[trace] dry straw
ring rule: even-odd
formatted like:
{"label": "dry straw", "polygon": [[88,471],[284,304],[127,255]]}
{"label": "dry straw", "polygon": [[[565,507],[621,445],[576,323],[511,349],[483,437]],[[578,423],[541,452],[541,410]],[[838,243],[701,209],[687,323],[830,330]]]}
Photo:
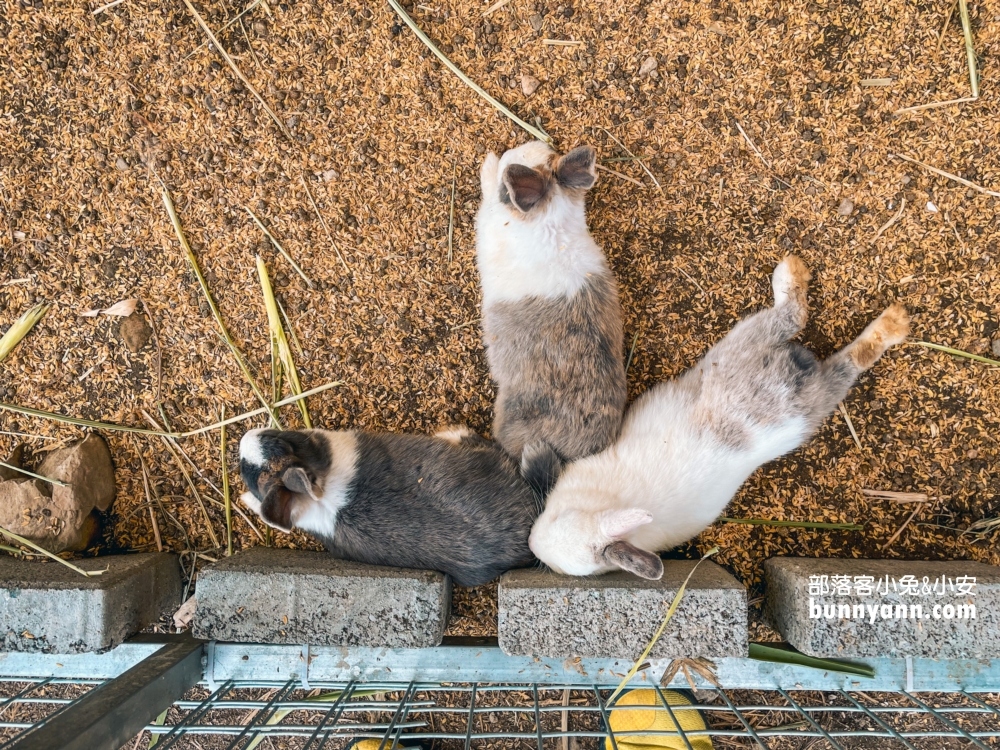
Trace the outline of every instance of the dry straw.
{"label": "dry straw", "polygon": [[249,207],[243,206],[251,218],[264,233],[274,246],[284,257],[296,272],[306,283],[310,289],[314,289],[315,285],[312,281],[284,248],[281,244]]}
{"label": "dry straw", "polygon": [[[173,445],[171,438],[163,435],[162,441],[172,456],[186,483],[190,489],[203,515],[214,549],[218,549],[220,544],[203,499],[178,452]],[[143,416],[158,430],[159,426],[149,414],[142,411]]]}
{"label": "dry straw", "polygon": [[255,409],[218,422],[191,430],[176,433],[105,422],[89,420],[22,406],[0,402],[0,411],[6,411],[77,426],[114,432],[123,432],[178,439],[203,434],[230,424],[267,414],[274,409],[294,403],[332,388],[344,385],[345,381],[333,381],[306,391],[299,395],[294,395],[277,402],[271,407]]}
{"label": "dry straw", "polygon": [[606,704],[611,705],[644,663],[665,630],[667,625],[677,609],[684,595],[687,585],[702,562],[719,552],[719,547],[713,547],[695,564],[683,582],[669,607],[661,624],[641,654],[609,698]]}
{"label": "dry straw", "polygon": [[[552,138],[542,130],[521,119],[508,108],[493,97],[472,80],[441,52],[438,48],[413,20],[397,0],[388,0],[390,5],[393,9],[420,40],[436,57],[464,83],[483,98],[498,111],[534,137],[546,143],[552,144]],[[184,1],[189,4],[189,0]]]}
{"label": "dry straw", "polygon": [[[219,33],[221,34],[240,21],[242,17],[254,9],[261,4],[262,0],[253,0],[245,9],[241,11],[219,28]],[[186,61],[195,55],[199,51],[208,45],[210,42],[203,42],[183,59]]]}
{"label": "dry straw", "polygon": [[[224,506],[226,526],[226,552],[227,556],[231,556],[233,552],[232,511],[231,496],[228,477],[228,471],[226,451],[226,430],[224,424],[220,429],[220,448],[222,481]],[[221,418],[224,423],[225,420],[225,407],[223,404]]]}
{"label": "dry straw", "polygon": [[47,477],[6,462],[0,461],[0,466],[7,468],[20,473],[51,484],[61,486],[69,486],[67,483],[60,480]]}
{"label": "dry straw", "polygon": [[4,360],[45,314],[50,307],[45,304],[38,304],[20,316],[16,322],[0,338],[0,363]]}
{"label": "dry straw", "polygon": [[843,418],[847,426],[855,444],[859,450],[863,450],[863,448],[857,432],[854,426],[850,416],[843,402],[839,402],[838,407],[839,411]]}
{"label": "dry straw", "polygon": [[96,571],[87,571],[77,566],[47,550],[25,538],[18,535],[0,526],[0,533],[20,544],[26,546],[47,557],[65,566],[86,577],[96,576],[104,573],[108,569]]}
{"label": "dry straw", "polygon": [[947,178],[965,186],[988,195],[996,197],[1000,197],[1000,192],[991,191],[979,185],[959,176],[931,166],[925,163],[910,157],[899,154],[889,154],[890,158],[897,158],[912,163],[940,176]]}
{"label": "dry straw", "polygon": [[300,175],[303,186],[313,208],[339,260],[344,267],[345,271],[349,271],[346,263],[334,239],[327,223],[321,212],[309,187],[307,179],[304,175]]}
{"label": "dry straw", "polygon": [[766,526],[811,529],[834,530],[844,530],[851,531],[865,529],[864,524],[816,522],[802,521],[792,521],[746,518],[721,517],[719,521],[727,523]]}
{"label": "dry straw", "polygon": [[627,148],[624,143],[617,138],[608,130],[605,128],[601,129],[623,150],[631,157],[635,160],[650,178],[661,194],[664,192],[661,185],[648,167],[647,167],[643,161]]}
{"label": "dry straw", "polygon": [[979,82],[976,59],[971,27],[971,23],[968,9],[967,0],[958,0],[958,4],[964,36],[966,52],[969,70],[970,81],[972,96],[974,99],[979,97]]}
{"label": "dry straw", "polygon": [[954,356],[967,359],[989,365],[1000,367],[1000,361],[988,358],[961,350],[933,343],[921,341],[912,341],[911,344],[947,353]]}
{"label": "dry straw", "polygon": [[453,179],[451,188],[451,192],[449,214],[448,239],[448,253],[447,257],[449,265],[453,257],[454,218],[455,214],[456,182],[457,180],[457,161],[453,166]]}
{"label": "dry straw", "polygon": [[241,71],[223,47],[202,17],[189,0],[183,0],[187,8],[229,66],[246,87],[260,103],[285,137],[292,141],[292,135],[285,125]]}
{"label": "dry straw", "polygon": [[225,325],[220,312],[211,294],[193,251],[185,236],[178,216],[168,190],[164,186],[162,192],[162,198],[177,237],[185,252],[187,258],[203,292],[212,313],[220,329],[222,338],[229,348],[253,392],[270,416],[274,425],[280,428],[281,424],[275,410],[268,403],[251,373],[240,351]]}
{"label": "dry straw", "polygon": [[[266,268],[263,259],[258,255],[255,259],[268,319],[270,339],[273,351],[277,353],[277,363],[280,367],[280,372],[286,377],[291,391],[296,395],[301,395],[302,389],[289,344],[282,325],[280,314]],[[311,429],[312,425],[304,398],[297,403],[306,427]]]}

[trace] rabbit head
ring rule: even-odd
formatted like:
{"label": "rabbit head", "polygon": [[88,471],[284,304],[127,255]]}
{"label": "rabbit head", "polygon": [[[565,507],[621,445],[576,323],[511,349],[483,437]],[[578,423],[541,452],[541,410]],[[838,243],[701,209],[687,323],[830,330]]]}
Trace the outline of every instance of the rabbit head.
{"label": "rabbit head", "polygon": [[642,526],[651,522],[654,518],[648,511],[637,508],[591,511],[574,508],[565,508],[558,510],[546,509],[535,522],[529,538],[529,547],[537,558],[557,573],[576,576],[592,575],[622,569],[651,580],[659,579],[663,573],[662,561],[657,555],[639,548],[628,541],[627,537]]}
{"label": "rabbit head", "polygon": [[591,146],[579,146],[561,156],[543,142],[534,141],[507,151],[499,158],[491,152],[487,157],[481,171],[483,200],[495,200],[502,204],[518,218],[525,219],[544,214],[550,205],[563,201],[582,203],[585,192],[593,186],[596,180],[596,152]]}
{"label": "rabbit head", "polygon": [[241,475],[249,490],[240,499],[270,526],[286,532],[296,527],[331,537],[340,505],[338,489],[346,485],[352,475],[356,453],[352,433],[332,433],[320,430],[281,431],[270,429],[256,429],[246,433],[240,441],[240,461]]}

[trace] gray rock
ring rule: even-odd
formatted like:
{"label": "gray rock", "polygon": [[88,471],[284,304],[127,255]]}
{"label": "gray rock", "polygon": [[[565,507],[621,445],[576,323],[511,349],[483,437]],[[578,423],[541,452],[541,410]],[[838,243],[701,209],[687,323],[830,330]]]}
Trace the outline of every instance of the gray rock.
{"label": "gray rock", "polygon": [[325,553],[257,547],[238,554],[200,572],[197,585],[197,605],[192,631],[197,637],[238,642],[414,648],[440,645],[450,609],[451,579],[438,572],[371,566],[337,559]]}
{"label": "gray rock", "polygon": [[845,217],[851,215],[854,209],[854,204],[850,199],[845,198],[841,202],[838,208],[838,214]]}
{"label": "gray rock", "polygon": [[540,31],[542,29],[544,22],[542,16],[536,13],[529,17],[529,23],[532,29],[536,32]]}
{"label": "gray rock", "polygon": [[[664,561],[664,576],[658,581],[645,580],[624,572],[578,579],[536,569],[511,571],[502,576],[499,586],[498,644],[507,654],[564,657],[636,658],[658,628],[677,591],[695,563],[688,561]],[[746,592],[742,585],[719,566],[705,561],[695,573],[678,608],[650,655],[657,658],[746,656],[748,652],[748,621]]]}
{"label": "gray rock", "polygon": [[74,561],[75,565],[88,571],[108,570],[101,575],[85,577],[67,567],[51,561],[24,561],[0,555],[0,632],[3,636],[3,650],[68,654],[107,650],[119,644],[166,613],[172,612],[180,604],[181,590],[180,570],[176,557],[165,552],[111,556]]}
{"label": "gray rock", "polygon": [[1000,357],[1000,337],[993,339],[991,344],[991,348],[993,356]]}
{"label": "gray rock", "polygon": [[[889,560],[776,558],[765,562],[768,614],[780,634],[797,649],[814,657],[855,657],[1000,658],[1000,568],[967,561],[934,562]],[[974,593],[961,593],[955,583],[961,577],[976,577]],[[908,576],[914,577],[918,585],[917,593],[912,592]],[[975,618],[968,617],[968,606],[974,607]],[[864,588],[858,591],[858,576]],[[898,609],[905,606],[905,618]],[[823,593],[824,581],[829,591]]]}

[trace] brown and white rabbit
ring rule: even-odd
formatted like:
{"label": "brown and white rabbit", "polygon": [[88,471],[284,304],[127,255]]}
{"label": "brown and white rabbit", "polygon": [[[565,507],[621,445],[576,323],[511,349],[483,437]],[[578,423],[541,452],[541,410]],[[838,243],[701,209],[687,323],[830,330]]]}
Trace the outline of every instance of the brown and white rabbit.
{"label": "brown and white rabbit", "polygon": [[492,437],[519,461],[526,446],[541,451],[547,444],[563,461],[583,457],[606,448],[617,435],[626,401],[622,320],[617,284],[602,251],[589,233],[585,213],[585,196],[596,180],[594,148],[581,146],[560,157],[543,142],[530,142],[507,152],[500,158],[490,152],[481,169],[482,202],[477,217],[477,256],[483,295],[483,325],[487,359],[498,388]]}
{"label": "brown and white rabbit", "polygon": [[909,319],[903,306],[891,305],[848,346],[822,362],[800,345],[789,340],[806,325],[809,272],[800,259],[789,256],[773,273],[774,307],[745,318],[694,367],[679,378],[653,387],[630,407],[617,443],[603,452],[566,466],[546,500],[546,507],[534,525],[528,544],[538,558],[555,571],[571,575],[588,575],[620,568],[652,580],[660,577],[664,568],[656,552],[669,549],[697,535],[719,517],[740,486],[758,467],[802,445],[845,396],[859,374],[872,366],[889,347],[906,339]]}
{"label": "brown and white rabbit", "polygon": [[526,540],[538,508],[536,497],[514,462],[497,445],[463,429],[445,431],[436,436],[380,434],[352,431],[255,429],[245,433],[240,444],[240,471],[249,491],[240,498],[269,525],[286,532],[296,528],[316,536],[336,557],[370,564],[436,570],[447,573],[460,585],[472,586],[486,583],[509,569],[533,564]]}

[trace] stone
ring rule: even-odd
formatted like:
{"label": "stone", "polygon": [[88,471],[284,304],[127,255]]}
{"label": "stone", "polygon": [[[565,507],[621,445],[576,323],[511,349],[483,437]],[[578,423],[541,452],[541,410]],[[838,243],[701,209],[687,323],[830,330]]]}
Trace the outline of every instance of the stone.
{"label": "stone", "polygon": [[26,538],[52,552],[85,550],[95,542],[100,530],[100,524],[94,510],[106,511],[114,498],[114,470],[106,443],[97,435],[92,434],[76,444],[49,454],[38,468],[37,473],[45,477],[64,481],[66,486],[52,484],[20,474],[0,483],[0,526]]}
{"label": "stone", "polygon": [[[766,561],[764,569],[767,588],[767,613],[777,630],[790,644],[807,655],[835,658],[912,657],[981,659],[1000,657],[1000,568],[968,561],[937,562],[893,560],[776,558]],[[963,577],[976,579],[972,593],[964,592],[957,581]]]}
{"label": "stone", "polygon": [[115,490],[114,471],[107,445],[101,437],[91,434],[81,442],[49,454],[37,469],[36,474],[64,482],[66,486],[53,484],[22,475],[0,482],[0,526],[24,537],[52,552],[81,551],[94,544],[101,526],[94,510],[106,511],[113,500]]}
{"label": "stone", "polygon": [[[14,467],[23,468],[23,463],[25,448],[24,444],[18,444],[7,458],[4,459],[4,463]],[[0,481],[14,479],[23,480],[27,475],[6,466],[0,465]]]}
{"label": "stone", "polygon": [[642,77],[648,76],[657,70],[658,62],[654,56],[649,56],[644,60],[639,69],[639,76]]}
{"label": "stone", "polygon": [[538,79],[528,74],[522,73],[521,75],[520,82],[522,91],[525,96],[529,97],[537,91],[541,83]]}
{"label": "stone", "polygon": [[129,170],[129,165],[127,161],[122,157],[118,157],[116,160],[115,165],[118,170],[123,172]]}
{"label": "stone", "polygon": [[838,208],[838,214],[845,217],[850,216],[854,209],[854,204],[850,199],[845,198],[841,202]]}
{"label": "stone", "polygon": [[150,339],[152,330],[142,314],[133,314],[123,319],[119,327],[119,335],[131,352],[138,352],[146,346]]}
{"label": "stone", "polygon": [[529,24],[534,31],[537,32],[541,31],[544,21],[541,15],[536,13],[531,15],[528,20]]}
{"label": "stone", "polygon": [[58,504],[64,496],[72,495],[77,506],[86,507],[87,512],[94,508],[106,512],[115,498],[115,475],[111,456],[106,442],[98,435],[91,433],[84,440],[49,454],[41,464],[38,471],[41,475],[68,483],[69,487],[53,486],[53,500]]}
{"label": "stone", "polygon": [[414,648],[440,646],[450,609],[451,579],[438,572],[366,565],[337,559],[323,552],[254,547],[200,571],[197,586],[197,603],[192,632],[196,637],[235,642]]}
{"label": "stone", "polygon": [[[516,570],[507,573],[500,579],[498,633],[500,647],[507,654],[565,658],[582,657],[634,659],[639,655],[661,623],[670,604],[695,562],[689,561],[664,561],[664,576],[655,582],[622,572],[584,578],[568,577],[537,569]],[[718,565],[704,561],[693,576],[675,614],[651,653],[653,658],[701,657],[708,658],[743,657],[748,655],[748,615],[746,591],[743,586]]]}
{"label": "stone", "polygon": [[0,555],[0,632],[3,636],[3,650],[66,654],[104,651],[118,645],[165,614],[174,611],[180,603],[182,588],[180,570],[176,557],[166,553],[143,553],[76,560],[73,564],[87,571],[107,570],[102,575],[86,577],[54,561],[28,561]]}
{"label": "stone", "polygon": [[992,340],[991,345],[991,350],[994,357],[1000,357],[1000,337],[999,337]]}

